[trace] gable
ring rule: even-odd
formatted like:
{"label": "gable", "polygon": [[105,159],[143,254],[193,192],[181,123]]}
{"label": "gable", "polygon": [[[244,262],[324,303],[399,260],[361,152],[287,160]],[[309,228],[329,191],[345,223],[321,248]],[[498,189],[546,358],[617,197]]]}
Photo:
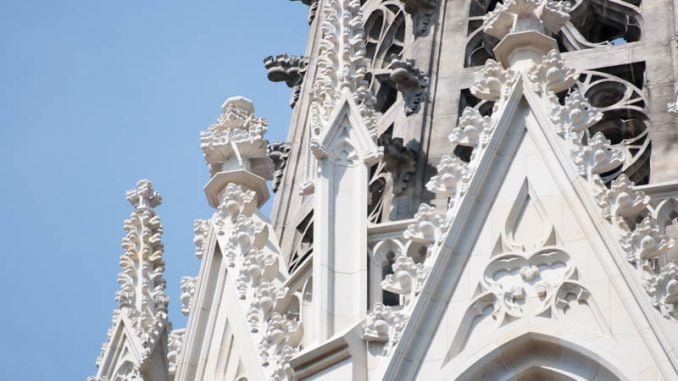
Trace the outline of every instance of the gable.
{"label": "gable", "polygon": [[[545,370],[529,368],[535,363],[555,364],[574,379],[623,379],[622,374],[640,379],[659,379],[670,367],[657,330],[647,318],[648,306],[637,302],[637,283],[620,269],[618,240],[602,224],[591,195],[582,192],[582,181],[557,140],[552,128],[532,105],[534,100],[524,98],[518,84],[507,107],[515,110],[501,114],[497,128],[448,233],[425,286],[385,374],[388,379],[396,374],[425,379],[428,375],[448,379],[512,377],[527,371],[539,373]],[[524,364],[507,356],[522,351]],[[480,373],[471,370],[485,363]]]}

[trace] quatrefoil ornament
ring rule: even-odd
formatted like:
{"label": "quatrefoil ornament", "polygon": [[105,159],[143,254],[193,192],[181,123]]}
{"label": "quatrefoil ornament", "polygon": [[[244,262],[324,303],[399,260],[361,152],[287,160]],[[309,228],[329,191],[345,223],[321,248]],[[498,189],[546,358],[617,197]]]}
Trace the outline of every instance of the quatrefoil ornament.
{"label": "quatrefoil ornament", "polygon": [[480,286],[487,292],[494,294],[500,306],[507,314],[517,317],[521,317],[528,313],[537,315],[549,308],[561,285],[575,276],[575,269],[571,264],[570,257],[564,250],[554,247],[545,247],[528,254],[518,253],[508,253],[497,256],[486,266]]}

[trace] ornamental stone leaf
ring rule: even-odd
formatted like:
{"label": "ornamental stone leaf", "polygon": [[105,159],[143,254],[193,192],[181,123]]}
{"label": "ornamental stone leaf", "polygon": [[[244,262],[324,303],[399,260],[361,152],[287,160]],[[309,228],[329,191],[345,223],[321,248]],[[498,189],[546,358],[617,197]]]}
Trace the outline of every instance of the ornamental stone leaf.
{"label": "ornamental stone leaf", "polygon": [[449,136],[449,140],[454,144],[469,147],[476,147],[479,145],[486,145],[489,140],[492,125],[490,117],[482,115],[477,109],[470,107],[466,107],[463,111],[458,124]]}
{"label": "ornamental stone leaf", "polygon": [[558,93],[568,89],[576,83],[577,78],[577,74],[574,69],[566,67],[558,50],[554,49],[549,51],[539,64],[531,68],[528,72],[528,78],[531,82],[535,91],[543,95],[547,95],[551,92]]}
{"label": "ornamental stone leaf", "polygon": [[659,309],[663,316],[669,318],[678,318],[678,266],[675,262],[670,262],[661,267],[658,274],[654,274],[647,279],[644,286],[650,297],[654,306]]}
{"label": "ornamental stone leaf", "polygon": [[194,238],[193,242],[195,247],[195,255],[198,259],[202,259],[205,249],[205,241],[207,237],[209,226],[209,221],[201,219],[197,219],[193,221],[194,234]]}
{"label": "ornamental stone leaf", "polygon": [[602,112],[591,106],[587,99],[582,95],[580,91],[576,90],[568,95],[563,106],[557,105],[551,110],[550,114],[551,120],[556,127],[556,132],[561,136],[567,139],[580,139],[585,131],[600,121],[603,116]]}
{"label": "ornamental stone leaf", "polygon": [[252,248],[243,260],[238,278],[236,282],[240,299],[245,299],[249,288],[258,286],[263,281],[267,281],[272,282],[278,272],[278,260],[276,256],[264,250]]}
{"label": "ornamental stone leaf", "polygon": [[635,190],[634,185],[626,175],[622,174],[617,179],[613,180],[609,190],[603,184],[599,184],[598,191],[595,196],[598,204],[602,209],[603,217],[614,222],[621,223],[628,229],[625,220],[633,220],[644,211],[645,211],[650,201],[650,197],[641,191]]}
{"label": "ornamental stone leaf", "polygon": [[411,257],[404,255],[400,255],[396,259],[393,265],[393,274],[388,274],[381,284],[384,290],[400,295],[406,298],[405,304],[408,304],[416,293],[419,293],[422,287],[428,273],[424,268],[423,264],[419,263],[415,263]]}
{"label": "ornamental stone leaf", "polygon": [[168,364],[168,371],[170,375],[174,375],[176,372],[178,363],[178,359],[183,345],[183,341],[185,334],[185,329],[179,329],[171,332],[168,338],[168,350],[167,354]]}
{"label": "ornamental stone leaf", "polygon": [[272,282],[264,280],[259,285],[255,287],[254,296],[251,301],[248,313],[248,319],[252,332],[258,332],[261,324],[267,322],[273,312],[278,310],[287,293],[287,289],[282,288],[277,286]]}
{"label": "ornamental stone leaf", "polygon": [[448,198],[453,196],[462,194],[465,190],[465,184],[469,181],[470,175],[468,164],[464,162],[456,156],[444,155],[437,167],[438,174],[432,177],[426,185],[427,190],[435,193],[440,198]]}
{"label": "ornamental stone leaf", "polygon": [[415,222],[409,225],[403,234],[404,238],[416,242],[427,244],[435,243],[439,242],[442,237],[443,232],[447,227],[447,221],[445,215],[440,213],[436,212],[435,208],[427,204],[421,204],[415,216]]}
{"label": "ornamental stone leaf", "polygon": [[230,233],[229,240],[229,247],[236,248],[240,255],[244,255],[252,248],[259,249],[263,248],[268,238],[268,229],[266,225],[243,215],[239,215]]}
{"label": "ornamental stone leaf", "polygon": [[501,64],[492,59],[488,59],[481,70],[477,73],[475,82],[471,89],[471,93],[475,96],[483,100],[493,101],[497,101],[504,98],[517,79],[517,73],[510,69],[504,69]]}
{"label": "ornamental stone leaf", "polygon": [[608,172],[622,165],[624,161],[624,153],[618,148],[610,145],[610,141],[606,138],[602,132],[598,132],[589,140],[587,145],[580,145],[576,139],[573,140],[572,156],[575,164],[578,168],[580,175],[590,177],[595,174],[600,174]]}
{"label": "ornamental stone leaf", "polygon": [[181,295],[180,293],[181,309],[182,315],[187,316],[190,314],[192,307],[192,303],[195,293],[196,281],[196,277],[184,276],[181,279],[180,287]]}
{"label": "ornamental stone leaf", "polygon": [[636,227],[632,232],[627,232],[622,238],[621,243],[622,247],[626,250],[628,255],[627,259],[633,263],[655,259],[668,253],[674,245],[674,241],[667,236],[665,231],[662,229],[654,218],[647,216]]}
{"label": "ornamental stone leaf", "polygon": [[398,342],[402,331],[407,321],[408,315],[401,307],[385,306],[381,303],[377,303],[369,314],[368,314],[362,327],[363,331],[363,339],[369,343],[380,343],[384,345],[381,355],[386,355]]}
{"label": "ornamental stone leaf", "polygon": [[289,363],[296,351],[293,349],[299,344],[303,331],[303,327],[299,321],[294,321],[290,320],[285,316],[274,312],[269,320],[258,348],[262,366],[269,368],[270,379],[275,380],[292,380],[294,376],[293,371]]}
{"label": "ornamental stone leaf", "polygon": [[219,199],[220,203],[215,214],[216,220],[222,222],[228,220],[234,222],[241,215],[248,217],[252,215],[257,209],[257,197],[256,192],[234,183],[229,183],[223,191],[219,195]]}

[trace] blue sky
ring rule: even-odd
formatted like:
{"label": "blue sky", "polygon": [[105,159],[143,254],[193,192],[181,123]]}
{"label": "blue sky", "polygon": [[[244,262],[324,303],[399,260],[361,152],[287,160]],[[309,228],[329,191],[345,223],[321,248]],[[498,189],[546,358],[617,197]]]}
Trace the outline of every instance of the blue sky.
{"label": "blue sky", "polygon": [[0,258],[0,288],[3,293],[0,310],[0,380],[80,380],[95,373],[95,361],[111,322],[123,224],[131,209],[123,194],[141,178],[151,179],[165,201],[158,211],[164,224],[170,316],[176,328],[186,324],[179,312],[179,277],[196,274],[199,264],[193,255],[192,220],[211,216],[202,189],[209,176],[199,148],[199,133],[217,118],[223,99],[238,94],[254,100],[257,115],[269,118],[269,140],[285,140],[289,119],[289,90],[284,84],[267,82],[262,60],[265,56],[278,53],[303,54],[308,30],[306,5],[284,0],[118,0],[114,1],[92,0],[0,0],[0,236],[2,243]]}

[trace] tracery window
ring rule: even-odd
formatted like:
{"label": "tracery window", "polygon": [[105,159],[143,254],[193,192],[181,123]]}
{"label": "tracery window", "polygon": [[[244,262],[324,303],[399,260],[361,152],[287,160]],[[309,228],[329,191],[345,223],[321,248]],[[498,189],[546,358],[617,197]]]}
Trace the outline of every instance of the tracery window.
{"label": "tracery window", "polygon": [[648,183],[650,175],[650,162],[651,144],[648,134],[648,112],[643,94],[645,64],[641,62],[630,64],[598,69],[594,71],[582,71],[579,80],[579,87],[592,106],[598,108],[603,114],[603,119],[589,129],[592,137],[596,132],[602,132],[611,143],[621,149],[625,154],[625,160],[621,167],[601,176],[606,183],[624,173],[638,185]]}
{"label": "tracery window", "polygon": [[313,250],[313,211],[306,215],[296,228],[293,243],[293,251],[288,263],[288,272],[291,274],[297,270],[306,260],[311,257]]}
{"label": "tracery window", "polygon": [[379,2],[376,6],[371,3],[365,6],[366,16],[365,28],[366,40],[366,54],[370,62],[368,77],[371,89],[377,100],[376,110],[381,114],[385,114],[397,100],[397,91],[394,85],[390,80],[388,67],[394,57],[400,57],[405,47],[407,37],[411,35],[405,13],[399,1],[393,0]]}

